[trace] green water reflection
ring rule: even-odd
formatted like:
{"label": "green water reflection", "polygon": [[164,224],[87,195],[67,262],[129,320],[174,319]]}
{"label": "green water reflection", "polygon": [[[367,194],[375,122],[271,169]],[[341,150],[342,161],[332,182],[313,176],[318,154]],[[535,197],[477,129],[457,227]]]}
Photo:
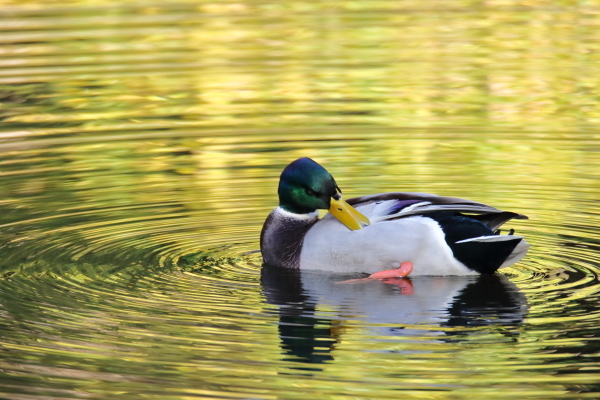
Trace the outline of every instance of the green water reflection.
{"label": "green water reflection", "polygon": [[[0,0],[0,397],[18,400],[57,398],[135,399],[247,398],[258,399],[318,399],[597,398],[599,389],[600,191],[599,2],[490,0],[483,2],[466,1],[207,2],[66,1],[52,2]],[[289,161],[302,156],[312,157],[330,169],[347,197],[386,191],[420,191],[473,199],[528,215],[531,220],[510,222],[533,246],[527,258],[497,277],[481,279],[416,279],[400,285],[339,286],[333,277],[262,271],[257,239],[264,219],[275,204],[279,173]]]}

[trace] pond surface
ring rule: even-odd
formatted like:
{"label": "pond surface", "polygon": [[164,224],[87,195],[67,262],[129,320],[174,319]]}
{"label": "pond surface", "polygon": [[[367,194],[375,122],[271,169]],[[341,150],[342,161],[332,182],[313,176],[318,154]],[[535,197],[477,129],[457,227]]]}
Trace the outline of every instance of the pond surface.
{"label": "pond surface", "polygon": [[[48,1],[0,0],[0,398],[15,400],[72,399],[430,399],[598,398],[600,394],[600,132],[600,1],[560,2],[503,0],[467,1],[208,2]],[[531,219],[508,223],[533,246],[525,259],[497,275],[479,278],[421,277],[395,283],[336,284],[347,277],[261,269],[258,238],[264,218],[275,205],[279,173],[288,162],[302,156],[310,156],[328,168],[348,197],[387,191],[417,191],[468,198],[528,215]]]}

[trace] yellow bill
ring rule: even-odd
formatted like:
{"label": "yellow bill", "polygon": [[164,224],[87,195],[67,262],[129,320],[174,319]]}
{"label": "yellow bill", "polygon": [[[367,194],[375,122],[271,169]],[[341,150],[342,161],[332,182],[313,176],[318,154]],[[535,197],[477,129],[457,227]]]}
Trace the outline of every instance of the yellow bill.
{"label": "yellow bill", "polygon": [[347,227],[352,230],[357,230],[369,225],[370,225],[369,219],[359,212],[346,202],[342,199],[336,200],[332,198],[331,201],[331,205],[328,211],[332,214],[341,222]]}

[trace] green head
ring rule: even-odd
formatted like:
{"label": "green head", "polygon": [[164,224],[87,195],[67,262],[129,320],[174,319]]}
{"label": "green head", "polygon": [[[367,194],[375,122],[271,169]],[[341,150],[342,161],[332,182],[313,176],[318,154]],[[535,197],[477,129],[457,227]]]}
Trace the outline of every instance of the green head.
{"label": "green head", "polygon": [[289,212],[300,214],[304,214],[312,212],[318,209],[330,209],[332,198],[336,200],[340,199],[340,190],[331,174],[323,167],[311,159],[305,157],[296,160],[289,164],[281,174],[278,191],[280,207]]}

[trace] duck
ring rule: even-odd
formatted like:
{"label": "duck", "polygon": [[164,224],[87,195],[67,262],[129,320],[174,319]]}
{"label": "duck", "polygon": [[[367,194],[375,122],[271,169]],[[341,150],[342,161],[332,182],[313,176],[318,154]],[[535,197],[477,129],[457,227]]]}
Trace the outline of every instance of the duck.
{"label": "duck", "polygon": [[[525,215],[508,211],[503,211],[476,201],[416,192],[393,192],[373,194],[344,200],[340,189],[332,175],[320,164],[308,157],[302,157],[288,164],[281,174],[278,187],[279,205],[270,212],[263,225],[260,237],[260,247],[264,264],[277,267],[348,274],[368,274],[375,278],[418,276],[459,276],[485,274],[493,274],[499,269],[515,264],[525,256],[529,247],[523,236],[514,235],[514,229],[503,235],[500,226],[512,219],[529,219]],[[329,210],[321,219],[318,210]]]}

